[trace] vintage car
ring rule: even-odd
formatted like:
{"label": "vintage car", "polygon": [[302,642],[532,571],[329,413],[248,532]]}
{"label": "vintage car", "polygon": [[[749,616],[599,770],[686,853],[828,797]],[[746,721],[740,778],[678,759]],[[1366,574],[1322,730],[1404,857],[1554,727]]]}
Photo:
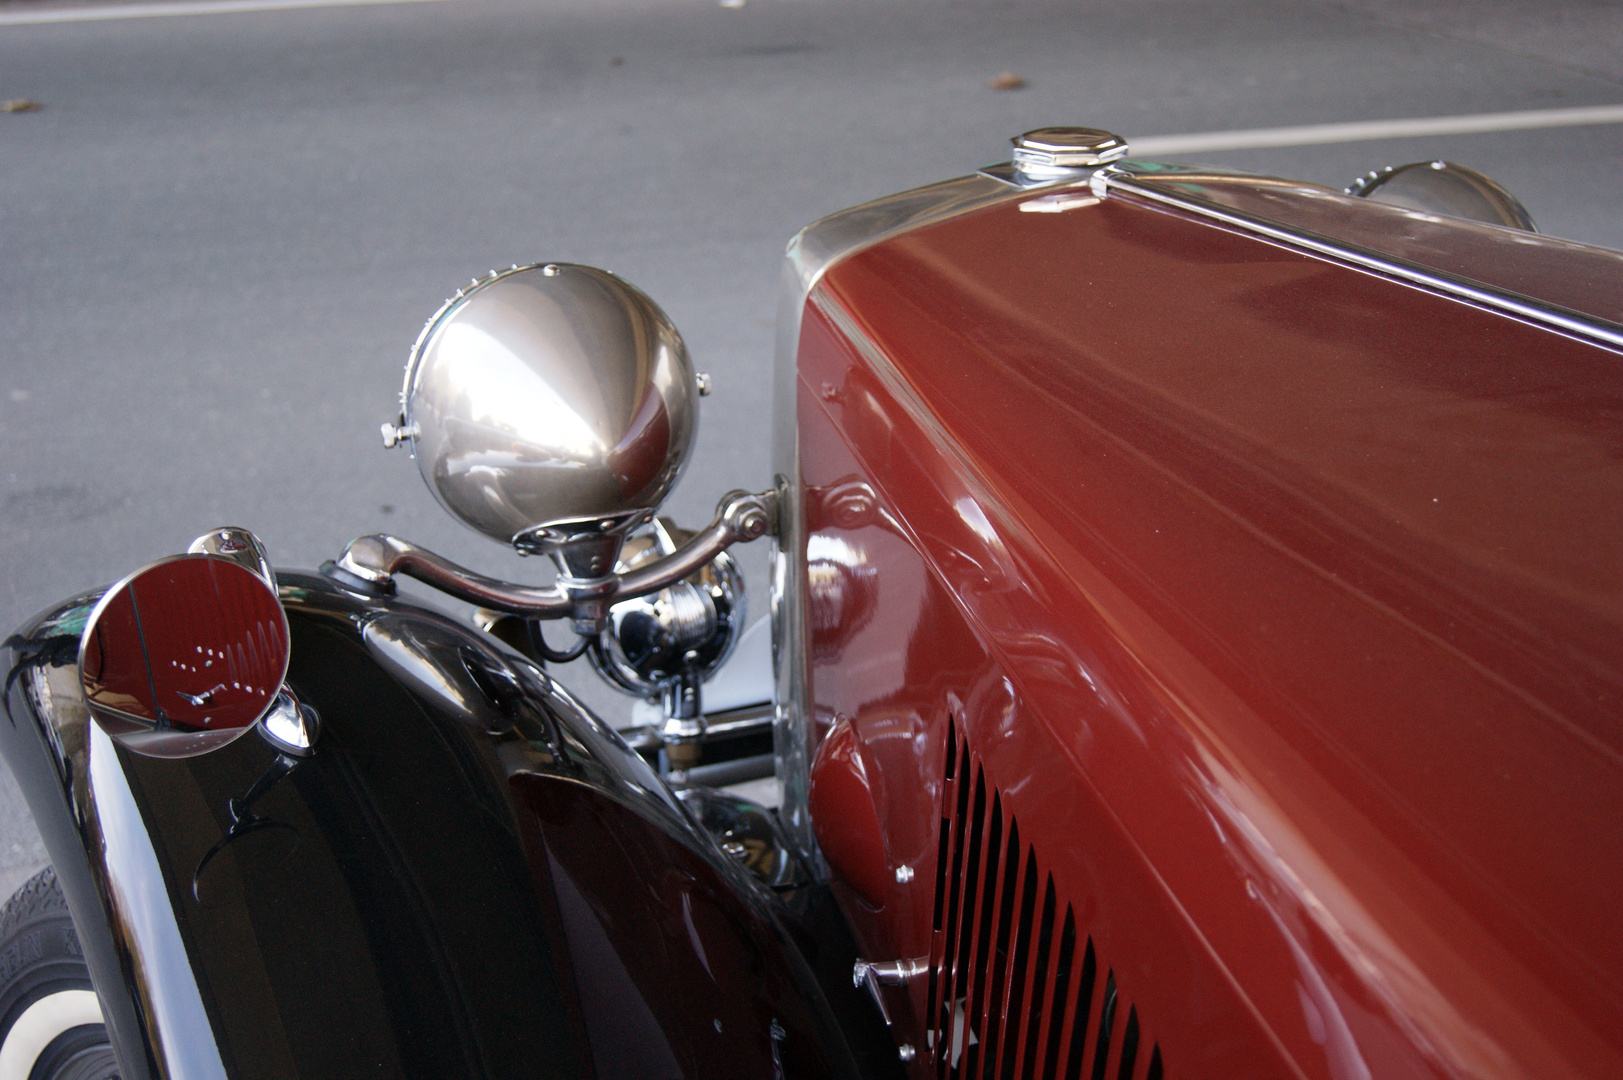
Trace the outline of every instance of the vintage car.
{"label": "vintage car", "polygon": [[[1540,236],[1517,200],[1477,172],[1435,161],[1370,174],[1347,192],[1236,172],[1131,160],[1122,139],[1090,128],[1047,128],[1017,137],[1012,161],[830,216],[789,243],[779,317],[775,488],[726,494],[711,525],[689,532],[655,515],[691,448],[703,382],[659,307],[613,274],[563,262],[510,268],[464,288],[422,330],[385,443],[408,446],[436,498],[462,523],[555,567],[549,586],[479,576],[397,536],[365,535],[315,572],[275,571],[251,531],[231,527],[42,614],[7,640],[3,749],[54,860],[0,915],[0,1078],[578,1077],[1550,1078],[1623,1077],[1623,253]],[[636,727],[612,730],[556,680],[577,657],[641,700]],[[731,545],[766,537],[773,543],[770,630],[749,630]],[[405,595],[402,575],[472,606],[473,615]]]}

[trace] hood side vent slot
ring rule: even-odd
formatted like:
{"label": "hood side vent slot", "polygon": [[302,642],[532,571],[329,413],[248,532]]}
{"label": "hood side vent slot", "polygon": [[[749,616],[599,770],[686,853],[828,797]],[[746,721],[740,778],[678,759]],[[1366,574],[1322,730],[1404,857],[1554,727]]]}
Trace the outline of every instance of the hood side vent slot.
{"label": "hood side vent slot", "polygon": [[1163,1080],[1163,1064],[1158,1043],[1142,1053],[1140,1020],[1135,1006],[1120,1001],[1113,969],[1102,970],[1093,939],[1078,927],[1074,905],[1057,894],[1052,873],[1043,870],[1034,846],[1022,842],[1019,826],[955,721],[949,728],[941,801],[930,964],[926,989],[928,1061],[942,1080],[1011,1080],[1034,1077],[1074,1080]]}

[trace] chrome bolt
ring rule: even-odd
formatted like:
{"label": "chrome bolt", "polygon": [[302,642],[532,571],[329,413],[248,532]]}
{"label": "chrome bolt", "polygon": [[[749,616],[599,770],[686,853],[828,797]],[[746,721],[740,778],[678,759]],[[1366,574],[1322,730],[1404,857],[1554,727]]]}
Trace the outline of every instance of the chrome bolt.
{"label": "chrome bolt", "polygon": [[402,422],[398,424],[385,422],[380,427],[384,448],[392,448],[409,439],[419,434],[419,428],[415,423],[408,425],[404,424],[402,417]]}
{"label": "chrome bolt", "polygon": [[1022,174],[1033,180],[1059,179],[1070,175],[1071,171],[1104,165],[1124,157],[1129,149],[1127,142],[1119,136],[1103,130],[1078,127],[1047,127],[1026,132],[1012,139],[1014,163]]}
{"label": "chrome bolt", "polygon": [[765,534],[771,526],[770,514],[760,502],[739,492],[733,492],[723,498],[720,508],[727,524],[742,541],[751,541]]}
{"label": "chrome bolt", "polygon": [[915,1048],[910,1044],[902,1044],[898,1046],[898,1055],[900,1060],[905,1063],[913,1061],[916,1056]]}
{"label": "chrome bolt", "polygon": [[561,268],[555,264],[547,264],[542,267],[542,274],[549,277],[558,276],[561,272]]}
{"label": "chrome bolt", "polygon": [[709,373],[696,373],[696,381],[699,395],[702,397],[709,396],[712,389],[712,381]]}
{"label": "chrome bolt", "polygon": [[900,884],[906,884],[914,880],[915,872],[912,867],[908,865],[899,865],[895,871],[895,879]]}

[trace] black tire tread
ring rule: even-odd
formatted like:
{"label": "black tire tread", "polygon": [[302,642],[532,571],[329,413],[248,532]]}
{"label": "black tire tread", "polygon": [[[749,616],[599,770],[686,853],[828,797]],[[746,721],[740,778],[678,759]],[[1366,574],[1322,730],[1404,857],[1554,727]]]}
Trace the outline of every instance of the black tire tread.
{"label": "black tire tread", "polygon": [[[49,994],[68,989],[92,989],[68,907],[53,869],[49,866],[25,882],[0,909],[0,1039],[29,1005]],[[36,1075],[43,1069],[52,1076],[115,1076],[116,1069],[103,1024],[85,1025],[62,1032],[49,1044],[34,1065]]]}
{"label": "black tire tread", "polygon": [[67,906],[52,866],[47,866],[23,884],[0,910],[0,941],[7,940],[18,927],[42,916],[49,917],[68,916]]}
{"label": "black tire tread", "polygon": [[25,1007],[43,995],[61,989],[92,988],[72,919],[53,869],[48,867],[27,881],[0,909],[0,1036],[6,1031]]}

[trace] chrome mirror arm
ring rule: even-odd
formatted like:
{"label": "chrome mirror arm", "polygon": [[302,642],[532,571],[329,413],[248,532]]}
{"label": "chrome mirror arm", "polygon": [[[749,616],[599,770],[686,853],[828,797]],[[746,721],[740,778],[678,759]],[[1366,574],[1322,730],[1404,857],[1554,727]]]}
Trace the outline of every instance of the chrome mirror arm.
{"label": "chrome mirror arm", "polygon": [[714,521],[672,554],[625,574],[588,579],[561,576],[553,586],[544,589],[517,586],[471,571],[408,541],[385,534],[371,534],[352,540],[333,568],[375,587],[389,585],[397,573],[412,577],[460,599],[530,619],[571,618],[578,634],[597,634],[607,625],[608,609],[613,603],[658,591],[690,575],[733,544],[757,539],[773,529],[777,515],[777,494],[775,490],[760,493],[730,492],[722,498]]}

